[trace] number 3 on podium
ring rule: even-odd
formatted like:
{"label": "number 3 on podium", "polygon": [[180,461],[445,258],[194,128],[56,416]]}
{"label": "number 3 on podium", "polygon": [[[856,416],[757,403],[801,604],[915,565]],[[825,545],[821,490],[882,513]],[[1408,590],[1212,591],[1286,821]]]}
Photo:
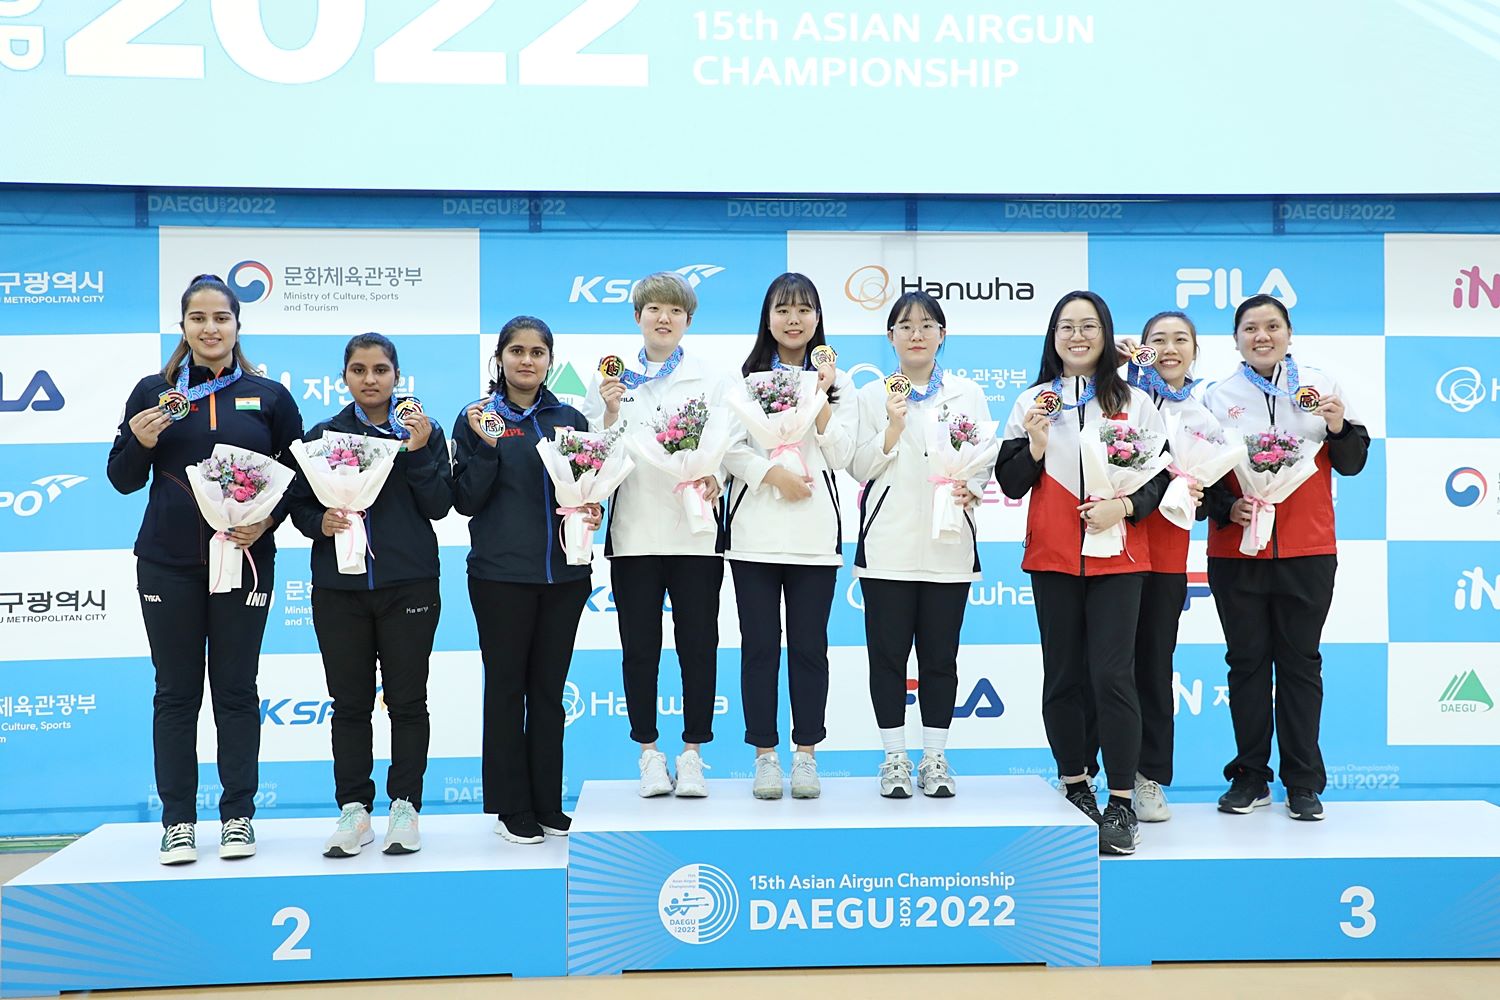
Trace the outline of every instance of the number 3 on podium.
{"label": "number 3 on podium", "polygon": [[308,912],[299,907],[287,906],[279,910],[273,917],[271,922],[273,927],[279,927],[291,921],[294,925],[288,936],[273,953],[273,961],[311,960],[312,956],[312,949],[296,947],[310,928],[310,918]]}
{"label": "number 3 on podium", "polygon": [[1357,885],[1346,888],[1339,899],[1342,904],[1353,904],[1349,914],[1358,921],[1341,921],[1339,925],[1341,932],[1348,937],[1356,939],[1367,937],[1375,931],[1377,922],[1373,909],[1375,902],[1375,896],[1372,890],[1364,886]]}

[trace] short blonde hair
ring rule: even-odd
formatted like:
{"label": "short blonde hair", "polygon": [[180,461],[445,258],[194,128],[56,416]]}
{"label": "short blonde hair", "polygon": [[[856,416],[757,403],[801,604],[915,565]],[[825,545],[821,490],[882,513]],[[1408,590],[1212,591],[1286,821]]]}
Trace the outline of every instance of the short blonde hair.
{"label": "short blonde hair", "polygon": [[691,319],[697,309],[697,296],[690,284],[682,275],[672,271],[664,271],[649,275],[638,282],[632,292],[632,301],[635,312],[638,316],[646,304],[653,302],[682,307]]}

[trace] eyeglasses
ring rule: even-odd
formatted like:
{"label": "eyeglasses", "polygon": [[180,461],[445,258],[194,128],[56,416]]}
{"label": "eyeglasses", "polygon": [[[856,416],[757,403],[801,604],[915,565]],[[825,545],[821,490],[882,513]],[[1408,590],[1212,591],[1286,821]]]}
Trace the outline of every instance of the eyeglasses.
{"label": "eyeglasses", "polygon": [[1060,323],[1056,328],[1056,333],[1064,337],[1071,337],[1075,331],[1080,333],[1085,337],[1091,339],[1100,335],[1103,326],[1099,323],[1092,321],[1087,321],[1077,326],[1070,323]]}
{"label": "eyeglasses", "polygon": [[904,336],[909,336],[913,333],[919,331],[925,335],[934,335],[943,328],[935,321],[925,321],[919,325],[908,322],[897,323],[893,329]]}

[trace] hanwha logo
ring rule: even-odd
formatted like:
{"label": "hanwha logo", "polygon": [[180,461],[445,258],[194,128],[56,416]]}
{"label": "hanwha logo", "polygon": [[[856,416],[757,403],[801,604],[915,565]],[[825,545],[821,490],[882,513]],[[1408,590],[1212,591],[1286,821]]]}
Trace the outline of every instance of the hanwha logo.
{"label": "hanwha logo", "polygon": [[587,706],[579,689],[575,683],[570,681],[565,683],[562,704],[565,714],[565,727],[570,725],[586,714]]}
{"label": "hanwha logo", "polygon": [[1453,505],[1462,508],[1472,507],[1482,501],[1487,494],[1487,480],[1480,471],[1471,467],[1464,467],[1453,470],[1447,478],[1445,485],[1446,496]]}
{"label": "hanwha logo", "polygon": [[1451,369],[1443,374],[1436,383],[1435,390],[1438,399],[1460,413],[1466,413],[1485,400],[1485,391],[1480,373],[1474,368],[1465,366]]}
{"label": "hanwha logo", "polygon": [[878,311],[890,300],[890,275],[887,269],[879,265],[870,264],[860,267],[850,274],[845,283],[845,295],[851,301],[869,311]]}
{"label": "hanwha logo", "polygon": [[243,303],[252,303],[260,301],[268,297],[273,287],[273,280],[271,272],[268,267],[260,262],[252,260],[245,260],[233,265],[229,272],[227,283]]}
{"label": "hanwha logo", "polygon": [[738,914],[739,900],[733,881],[723,870],[708,864],[690,864],[677,869],[665,881],[659,895],[658,910],[664,928],[678,940],[694,945],[709,944],[725,936],[733,927]]}

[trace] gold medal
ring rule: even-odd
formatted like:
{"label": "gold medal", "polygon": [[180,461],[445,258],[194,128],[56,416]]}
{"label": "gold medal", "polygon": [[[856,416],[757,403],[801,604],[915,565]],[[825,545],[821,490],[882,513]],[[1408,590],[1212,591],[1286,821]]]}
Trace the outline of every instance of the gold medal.
{"label": "gold medal", "polygon": [[814,367],[820,368],[826,365],[835,365],[837,358],[836,350],[824,343],[813,349],[811,353],[811,359]]}
{"label": "gold medal", "polygon": [[1303,410],[1310,413],[1316,411],[1321,404],[1321,398],[1319,393],[1313,386],[1302,386],[1295,392],[1294,399],[1297,405]]}
{"label": "gold medal", "polygon": [[405,417],[411,414],[424,412],[422,405],[416,397],[403,397],[397,403],[394,411],[397,422],[404,422]]}
{"label": "gold medal", "polygon": [[1061,396],[1055,391],[1048,389],[1037,394],[1035,401],[1036,405],[1041,408],[1043,412],[1050,416],[1059,412],[1064,405]]}
{"label": "gold medal", "polygon": [[499,414],[493,411],[486,411],[481,415],[480,426],[484,434],[493,439],[499,439],[505,431],[505,421]]}
{"label": "gold medal", "polygon": [[885,380],[885,386],[888,392],[905,396],[910,396],[912,389],[911,380],[903,373],[897,372],[888,376]]}
{"label": "gold medal", "polygon": [[1135,349],[1131,355],[1133,363],[1140,367],[1149,367],[1155,364],[1158,359],[1158,353],[1154,348],[1147,346],[1140,346]]}
{"label": "gold medal", "polygon": [[600,360],[598,368],[601,375],[607,378],[619,378],[625,369],[625,363],[621,357],[614,355],[607,355]]}
{"label": "gold medal", "polygon": [[170,389],[160,393],[158,407],[174,422],[184,419],[190,413],[191,405],[187,396],[176,389]]}

